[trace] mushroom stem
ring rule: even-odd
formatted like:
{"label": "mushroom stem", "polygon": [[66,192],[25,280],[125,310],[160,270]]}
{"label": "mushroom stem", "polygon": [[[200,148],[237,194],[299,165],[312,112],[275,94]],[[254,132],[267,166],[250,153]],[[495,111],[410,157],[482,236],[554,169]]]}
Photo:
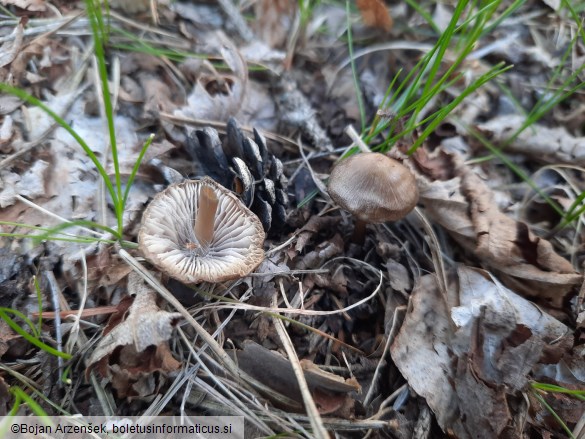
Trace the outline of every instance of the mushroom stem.
{"label": "mushroom stem", "polygon": [[366,226],[366,222],[359,219],[356,219],[354,229],[352,236],[352,242],[359,245],[363,245],[365,241]]}
{"label": "mushroom stem", "polygon": [[197,213],[195,220],[194,230],[198,243],[202,247],[206,247],[211,243],[214,232],[214,220],[218,205],[218,200],[217,196],[212,188],[204,185],[200,190]]}

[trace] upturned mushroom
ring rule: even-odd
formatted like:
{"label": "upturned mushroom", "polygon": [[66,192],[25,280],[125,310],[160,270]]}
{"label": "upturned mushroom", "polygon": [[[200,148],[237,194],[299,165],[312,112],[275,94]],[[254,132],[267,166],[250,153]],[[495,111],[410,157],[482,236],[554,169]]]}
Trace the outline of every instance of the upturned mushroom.
{"label": "upturned mushroom", "polygon": [[331,172],[328,184],[328,192],[331,197],[339,206],[348,211],[356,217],[356,222],[353,237],[354,242],[363,243],[365,234],[366,223],[380,223],[399,220],[405,217],[416,206],[419,196],[415,178],[411,171],[399,162],[380,153],[368,152],[352,156],[338,163]]}
{"label": "upturned mushroom", "polygon": [[200,180],[193,180],[171,185],[155,196],[144,212],[138,239],[140,249],[145,258],[161,271],[186,284],[195,284],[203,282],[221,282],[246,276],[260,264],[264,257],[263,246],[265,235],[261,222],[233,193],[207,177]]}

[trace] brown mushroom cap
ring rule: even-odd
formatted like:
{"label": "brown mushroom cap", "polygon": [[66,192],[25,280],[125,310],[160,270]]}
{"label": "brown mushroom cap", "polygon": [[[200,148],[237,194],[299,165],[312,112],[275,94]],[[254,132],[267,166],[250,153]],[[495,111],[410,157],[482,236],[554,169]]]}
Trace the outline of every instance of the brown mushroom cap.
{"label": "brown mushroom cap", "polygon": [[414,175],[401,163],[382,154],[373,152],[354,155],[338,163],[331,172],[328,185],[328,192],[332,199],[340,206],[354,215],[360,220],[369,223],[379,223],[401,219],[414,209],[418,201],[418,189]]}
{"label": "brown mushroom cap", "polygon": [[[140,249],[146,259],[163,272],[184,283],[191,284],[203,282],[220,282],[245,276],[251,272],[260,264],[264,257],[263,245],[265,236],[261,222],[233,193],[209,178],[193,180],[171,185],[155,196],[144,212],[138,239]],[[198,222],[197,215],[203,215]]]}

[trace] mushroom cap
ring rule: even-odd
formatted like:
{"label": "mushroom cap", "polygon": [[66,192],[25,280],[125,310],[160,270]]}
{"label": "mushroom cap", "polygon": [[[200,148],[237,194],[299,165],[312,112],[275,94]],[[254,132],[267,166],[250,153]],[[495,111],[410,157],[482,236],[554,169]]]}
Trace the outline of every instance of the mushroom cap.
{"label": "mushroom cap", "polygon": [[[255,269],[264,259],[263,245],[265,236],[261,222],[233,193],[207,177],[200,180],[191,180],[171,185],[155,196],[144,212],[138,238],[139,247],[145,258],[160,270],[183,283],[192,284],[203,282],[219,282],[244,277]],[[213,235],[209,242],[199,242],[195,232],[195,220],[198,214],[200,194],[204,187],[210,188],[217,198],[217,209],[213,218]]]}
{"label": "mushroom cap", "polygon": [[416,206],[419,196],[415,177],[410,170],[399,162],[380,153],[371,152],[354,155],[338,163],[331,172],[328,184],[328,192],[332,199],[340,206],[354,215],[360,220],[369,223],[380,223],[388,221],[396,221],[403,218]]}

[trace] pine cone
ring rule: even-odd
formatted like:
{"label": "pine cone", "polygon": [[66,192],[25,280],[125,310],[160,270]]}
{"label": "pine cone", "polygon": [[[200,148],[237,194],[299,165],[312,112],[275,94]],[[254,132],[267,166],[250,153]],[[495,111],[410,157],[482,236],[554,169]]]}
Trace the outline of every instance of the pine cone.
{"label": "pine cone", "polygon": [[230,189],[239,195],[243,201],[260,219],[266,232],[279,230],[285,223],[288,200],[287,191],[287,180],[284,175],[282,162],[268,151],[265,138],[254,128],[253,133],[253,139],[243,133],[235,119],[230,118],[227,125],[227,135],[222,143],[216,130],[212,128],[206,128],[194,131],[188,138],[186,148],[193,160],[199,163],[205,174],[209,176],[225,187]]}

